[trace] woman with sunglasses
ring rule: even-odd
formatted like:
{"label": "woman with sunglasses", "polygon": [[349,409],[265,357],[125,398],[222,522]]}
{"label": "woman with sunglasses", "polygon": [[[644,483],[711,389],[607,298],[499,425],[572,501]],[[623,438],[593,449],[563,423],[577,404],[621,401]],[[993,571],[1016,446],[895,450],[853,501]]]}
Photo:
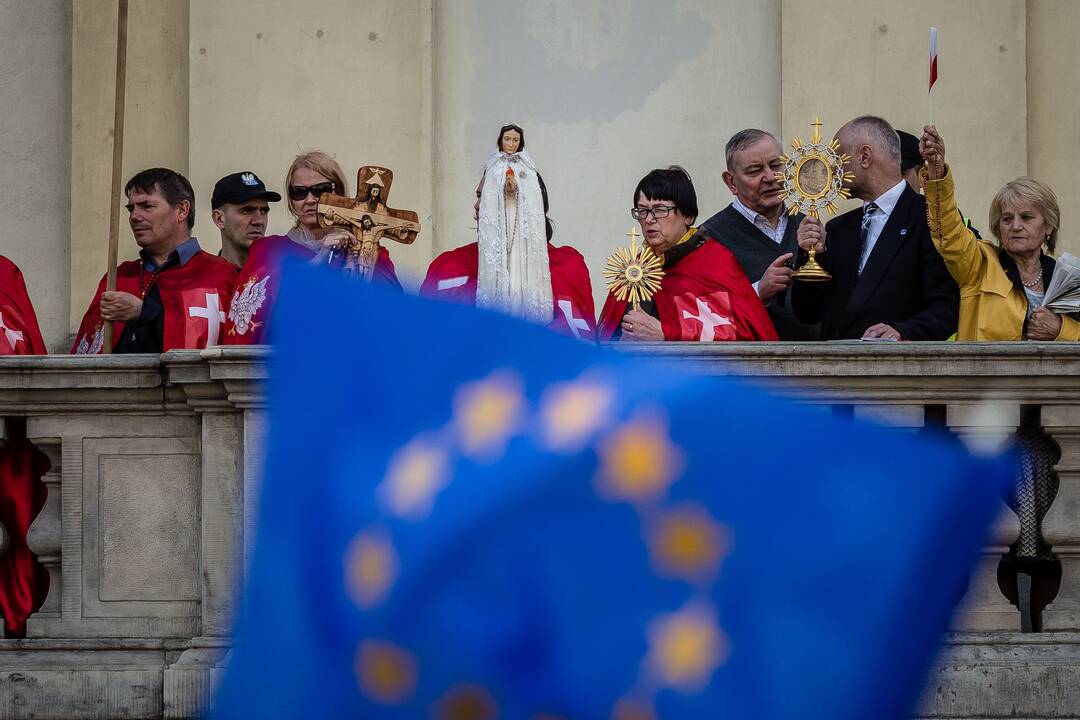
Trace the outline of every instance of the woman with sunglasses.
{"label": "woman with sunglasses", "polygon": [[[349,231],[340,227],[320,227],[317,213],[318,199],[324,193],[347,195],[346,181],[340,165],[324,151],[309,151],[296,157],[286,173],[285,183],[289,212],[295,217],[295,225],[284,235],[268,236],[254,241],[247,261],[241,271],[228,313],[223,344],[246,345],[267,343],[267,322],[277,293],[281,263],[288,258],[297,258],[323,264],[334,257],[330,250],[356,239]],[[373,283],[402,289],[385,246],[381,247],[372,278]]]}

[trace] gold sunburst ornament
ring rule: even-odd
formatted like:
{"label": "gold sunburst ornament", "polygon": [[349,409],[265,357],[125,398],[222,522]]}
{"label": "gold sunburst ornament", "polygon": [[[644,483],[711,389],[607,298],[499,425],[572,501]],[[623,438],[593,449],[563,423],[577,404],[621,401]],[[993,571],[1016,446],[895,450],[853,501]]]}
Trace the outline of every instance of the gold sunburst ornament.
{"label": "gold sunburst ornament", "polygon": [[620,301],[630,301],[636,309],[640,302],[650,300],[659,288],[663,276],[662,261],[647,245],[638,246],[637,239],[640,235],[635,226],[627,235],[632,239],[629,248],[620,247],[607,259],[603,273],[607,281],[608,290]]}
{"label": "gold sunburst ornament", "polygon": [[[838,153],[839,143],[835,138],[828,144],[823,144],[820,132],[822,121],[817,117],[812,124],[813,132],[810,142],[805,144],[799,137],[792,141],[792,153],[780,156],[785,165],[784,170],[776,173],[776,179],[782,183],[781,195],[787,204],[791,215],[801,212],[818,220],[823,210],[828,210],[830,215],[839,211],[836,200],[851,197],[844,184],[854,179],[854,175],[844,169],[851,157]],[[792,277],[806,281],[830,281],[832,276],[817,263],[815,250],[810,248],[808,261]]]}

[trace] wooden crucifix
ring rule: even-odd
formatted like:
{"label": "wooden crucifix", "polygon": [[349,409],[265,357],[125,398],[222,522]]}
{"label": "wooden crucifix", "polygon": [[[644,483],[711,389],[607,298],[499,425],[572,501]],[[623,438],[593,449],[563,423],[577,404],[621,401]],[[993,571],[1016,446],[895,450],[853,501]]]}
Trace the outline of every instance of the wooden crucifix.
{"label": "wooden crucifix", "polygon": [[387,203],[393,179],[393,172],[387,168],[375,166],[363,166],[358,170],[357,193],[355,199],[327,193],[320,196],[317,211],[322,227],[339,226],[350,229],[358,241],[345,249],[364,280],[370,281],[378,256],[381,238],[388,237],[404,244],[412,244],[421,229],[416,212],[388,207]]}

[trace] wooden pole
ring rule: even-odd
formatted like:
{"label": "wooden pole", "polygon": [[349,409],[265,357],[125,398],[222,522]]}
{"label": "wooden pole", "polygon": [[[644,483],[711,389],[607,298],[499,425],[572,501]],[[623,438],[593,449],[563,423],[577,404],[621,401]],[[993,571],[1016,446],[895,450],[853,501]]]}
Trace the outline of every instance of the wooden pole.
{"label": "wooden pole", "polygon": [[[109,240],[106,291],[115,291],[118,257],[118,247],[120,227],[120,201],[123,183],[122,168],[125,110],[128,0],[118,0],[117,47],[114,106],[112,183],[111,192]],[[111,353],[113,345],[113,323],[106,321],[104,325],[104,339],[102,353]]]}

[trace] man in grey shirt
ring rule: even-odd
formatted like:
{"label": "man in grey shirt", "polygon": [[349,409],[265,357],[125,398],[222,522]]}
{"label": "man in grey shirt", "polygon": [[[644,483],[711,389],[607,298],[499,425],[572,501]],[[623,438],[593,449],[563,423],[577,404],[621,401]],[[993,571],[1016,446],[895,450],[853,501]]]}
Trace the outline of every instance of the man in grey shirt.
{"label": "man in grey shirt", "polygon": [[805,324],[798,320],[791,309],[789,287],[798,250],[796,231],[804,215],[789,216],[781,195],[781,183],[774,178],[783,169],[781,145],[772,134],[758,129],[746,129],[734,134],[725,147],[726,168],[723,177],[734,198],[731,204],[702,224],[701,229],[732,251],[766,307],[781,340],[817,340],[819,326]]}

